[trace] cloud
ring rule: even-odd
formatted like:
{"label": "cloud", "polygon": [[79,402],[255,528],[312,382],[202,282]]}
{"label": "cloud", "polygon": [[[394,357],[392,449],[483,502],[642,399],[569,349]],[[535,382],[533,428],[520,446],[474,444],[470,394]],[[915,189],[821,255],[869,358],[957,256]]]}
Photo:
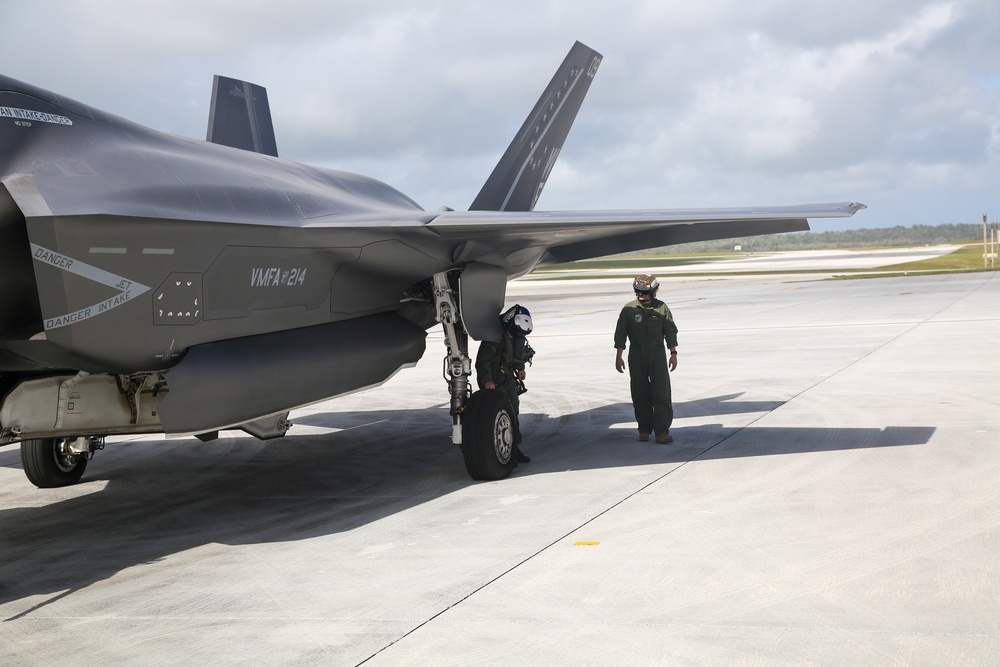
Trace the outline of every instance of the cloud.
{"label": "cloud", "polygon": [[367,173],[395,185],[425,206],[467,207],[574,39],[600,50],[606,57],[539,204],[543,209],[772,204],[857,199],[872,207],[847,224],[884,225],[962,221],[971,211],[1000,210],[994,179],[1000,171],[1000,5],[993,0],[841,0],[837,2],[639,0],[612,4],[599,0],[514,0],[485,4],[455,0],[305,1],[156,0],[140,3],[40,0],[5,7],[0,39],[4,73],[164,131],[203,138],[213,73],[245,78],[267,87],[281,155],[289,159]]}

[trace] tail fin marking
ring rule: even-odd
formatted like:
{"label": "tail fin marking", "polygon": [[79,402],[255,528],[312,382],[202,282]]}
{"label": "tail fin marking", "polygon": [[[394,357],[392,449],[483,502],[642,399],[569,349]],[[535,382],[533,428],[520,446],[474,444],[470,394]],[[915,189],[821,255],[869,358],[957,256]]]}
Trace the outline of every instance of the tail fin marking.
{"label": "tail fin marking", "polygon": [[602,59],[602,55],[577,41],[557,71],[471,206],[469,210],[518,211],[533,210],[573,122]]}

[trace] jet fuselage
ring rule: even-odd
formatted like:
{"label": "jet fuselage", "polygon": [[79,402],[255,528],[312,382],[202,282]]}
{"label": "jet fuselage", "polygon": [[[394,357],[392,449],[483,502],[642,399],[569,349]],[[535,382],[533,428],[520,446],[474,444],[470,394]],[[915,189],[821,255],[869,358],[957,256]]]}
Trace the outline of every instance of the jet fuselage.
{"label": "jet fuselage", "polygon": [[[422,222],[435,216],[389,185],[363,176],[310,167],[274,157],[164,134],[6,78],[0,80],[0,146],[0,239],[4,255],[0,295],[0,373],[63,368],[97,372],[128,373],[169,368],[189,346],[207,342],[316,325],[397,309],[406,288],[452,265],[453,245],[422,229]],[[337,228],[337,217],[351,215],[349,227]]]}

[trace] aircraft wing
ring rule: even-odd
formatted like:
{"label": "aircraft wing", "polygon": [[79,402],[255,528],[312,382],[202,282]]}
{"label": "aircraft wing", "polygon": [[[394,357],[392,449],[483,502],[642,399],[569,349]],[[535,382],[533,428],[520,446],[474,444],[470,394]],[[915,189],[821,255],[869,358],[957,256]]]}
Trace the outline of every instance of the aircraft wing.
{"label": "aircraft wing", "polygon": [[535,267],[632,251],[698,241],[808,230],[807,218],[851,217],[866,205],[852,202],[765,207],[584,211],[531,211],[509,212],[481,211],[444,211],[424,226],[441,237],[462,242],[455,255],[455,261],[476,261],[503,265],[509,276],[520,275]]}

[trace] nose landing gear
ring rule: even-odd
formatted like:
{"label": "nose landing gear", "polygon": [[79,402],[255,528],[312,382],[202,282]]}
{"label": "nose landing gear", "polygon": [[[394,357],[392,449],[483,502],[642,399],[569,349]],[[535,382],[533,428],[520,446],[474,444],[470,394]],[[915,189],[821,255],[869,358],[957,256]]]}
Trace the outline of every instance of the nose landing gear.
{"label": "nose landing gear", "polygon": [[508,476],[516,465],[514,457],[515,445],[515,426],[513,410],[508,399],[502,391],[494,389],[475,392],[470,398],[463,415],[463,440],[462,451],[467,470],[472,478],[478,480],[497,480]]}
{"label": "nose landing gear", "polygon": [[470,394],[471,360],[468,353],[468,334],[463,326],[458,305],[457,288],[450,282],[448,273],[439,273],[434,275],[434,294],[437,317],[444,329],[447,352],[444,362],[444,378],[449,384],[451,396],[452,442],[461,446],[468,474],[475,480],[497,480],[507,477],[516,465],[514,458],[515,420],[513,409],[504,393],[498,390],[481,390]]}

